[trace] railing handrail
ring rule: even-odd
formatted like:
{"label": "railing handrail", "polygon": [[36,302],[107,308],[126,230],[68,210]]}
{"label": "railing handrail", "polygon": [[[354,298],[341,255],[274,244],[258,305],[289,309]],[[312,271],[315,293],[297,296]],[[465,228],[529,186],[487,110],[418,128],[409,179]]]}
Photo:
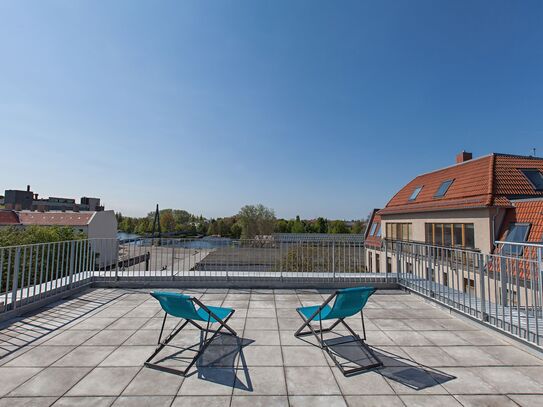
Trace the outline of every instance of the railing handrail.
{"label": "railing handrail", "polygon": [[533,247],[543,249],[543,242],[539,243],[529,242],[518,242],[500,241],[494,241],[495,245],[502,245],[506,244],[509,245],[518,246]]}
{"label": "railing handrail", "polygon": [[51,244],[56,244],[76,242],[80,242],[101,241],[119,241],[115,238],[86,238],[84,239],[79,239],[63,240],[47,242],[36,243],[32,243],[21,245],[0,246],[0,250],[4,249],[8,249],[25,248],[33,246],[39,246]]}

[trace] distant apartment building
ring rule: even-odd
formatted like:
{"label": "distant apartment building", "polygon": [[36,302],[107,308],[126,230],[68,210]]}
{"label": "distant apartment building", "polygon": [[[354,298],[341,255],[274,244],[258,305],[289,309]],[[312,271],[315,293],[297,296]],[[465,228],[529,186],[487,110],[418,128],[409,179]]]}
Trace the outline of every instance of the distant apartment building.
{"label": "distant apartment building", "polygon": [[[457,156],[455,165],[417,176],[394,195],[383,209],[373,211],[365,236],[367,255],[366,263],[369,272],[391,271],[394,260],[385,248],[384,241],[417,242],[439,248],[458,248],[483,254],[495,253],[497,249],[494,244],[497,240],[521,243],[528,242],[543,243],[543,158],[493,153],[473,160],[471,153],[463,152]],[[445,269],[435,275],[434,279],[448,285],[452,270]],[[468,291],[475,285],[469,274],[461,277],[463,291]]]}
{"label": "distant apartment building", "polygon": [[3,204],[6,209],[17,210],[32,210],[44,212],[49,211],[103,211],[104,207],[100,205],[100,198],[82,197],[78,204],[74,198],[51,197],[47,198],[39,198],[38,194],[30,190],[29,184],[26,190],[6,190],[4,195]]}
{"label": "distant apartment building", "polygon": [[26,211],[0,210],[0,228],[5,227],[18,227],[23,228],[31,226],[59,226],[70,227],[79,232],[84,233],[86,238],[91,239],[91,244],[96,252],[100,254],[98,262],[101,266],[109,264],[115,260],[116,252],[117,220],[113,210],[101,211],[73,212],[65,211],[49,211],[45,212],[31,211]]}

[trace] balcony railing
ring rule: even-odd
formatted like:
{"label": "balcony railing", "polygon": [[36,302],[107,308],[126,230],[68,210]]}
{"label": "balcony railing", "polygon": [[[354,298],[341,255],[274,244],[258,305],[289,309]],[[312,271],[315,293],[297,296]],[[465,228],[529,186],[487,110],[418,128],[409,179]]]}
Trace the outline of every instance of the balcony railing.
{"label": "balcony railing", "polygon": [[484,254],[474,251],[408,242],[388,242],[385,251],[398,275],[398,281],[400,285],[468,315],[480,321],[538,346],[543,346],[542,286],[543,264],[542,259],[543,245],[533,244],[512,244],[519,249],[504,254],[502,242],[497,242],[498,248],[494,254]]}
{"label": "balcony railing", "polygon": [[264,239],[243,240],[165,239],[141,239],[122,242],[112,239],[93,239],[0,248],[0,319],[6,319],[40,306],[80,289],[91,286],[111,287],[192,286],[250,286],[281,288],[304,286],[320,288],[365,284],[387,287],[402,287],[433,300],[539,347],[543,345],[542,299],[543,245],[530,245],[515,251],[498,249],[496,253],[487,255],[476,251],[427,245],[422,243],[390,241],[381,249],[380,260],[391,267],[380,267],[381,273],[367,272],[366,261],[369,253],[363,242],[334,239],[303,240],[299,237],[290,240]]}

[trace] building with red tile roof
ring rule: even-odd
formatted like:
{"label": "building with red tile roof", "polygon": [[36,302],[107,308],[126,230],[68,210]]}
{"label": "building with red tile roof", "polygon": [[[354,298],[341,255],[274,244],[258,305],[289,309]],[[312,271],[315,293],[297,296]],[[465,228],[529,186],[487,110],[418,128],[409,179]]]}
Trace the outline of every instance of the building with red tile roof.
{"label": "building with red tile roof", "polygon": [[394,195],[383,209],[378,211],[383,237],[394,240],[406,240],[423,242],[441,246],[450,246],[476,249],[486,253],[492,252],[504,219],[517,209],[514,203],[523,199],[543,198],[543,158],[494,153],[473,160],[470,153],[462,152],[457,158],[457,164],[417,176]]}
{"label": "building with red tile roof", "polygon": [[[383,215],[457,209],[500,207],[508,208],[512,206],[511,199],[516,199],[530,197],[543,197],[543,189],[536,189],[523,170],[543,171],[543,158],[520,156],[494,153],[475,159],[469,159],[448,167],[417,176],[393,196],[386,206],[379,213]],[[436,196],[436,192],[445,181],[452,181],[446,192],[443,196]],[[413,198],[414,190],[420,188],[417,196]]]}
{"label": "building with red tile roof", "polygon": [[92,239],[97,238],[104,238],[115,239],[117,232],[117,221],[113,211],[74,212],[54,211],[43,212],[33,211],[22,211],[0,210],[0,227],[13,226],[27,227],[28,226],[64,226],[71,227],[86,234],[88,238]]}
{"label": "building with red tile roof", "polygon": [[526,234],[525,241],[529,243],[543,243],[543,198],[538,198],[536,199],[517,200],[512,202],[513,206],[507,213],[502,224],[499,236],[499,241],[506,241],[509,233],[514,225],[525,225],[526,229]]}
{"label": "building with red tile roof", "polygon": [[16,212],[15,211],[7,210],[0,210],[0,226],[14,226],[19,224],[19,220]]}
{"label": "building with red tile roof", "polygon": [[370,217],[364,236],[364,243],[366,247],[380,248],[382,243],[381,234],[381,218],[378,213],[379,209],[374,209]]}

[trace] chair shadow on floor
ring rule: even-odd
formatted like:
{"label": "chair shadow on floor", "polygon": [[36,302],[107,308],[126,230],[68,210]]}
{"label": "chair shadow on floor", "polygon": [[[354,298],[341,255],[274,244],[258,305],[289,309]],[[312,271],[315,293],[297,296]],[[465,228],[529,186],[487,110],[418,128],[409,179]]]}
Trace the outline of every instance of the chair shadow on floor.
{"label": "chair shadow on floor", "polygon": [[340,336],[325,341],[336,358],[341,359],[344,363],[344,368],[353,368],[366,366],[374,363],[376,357],[382,362],[382,366],[372,370],[389,379],[415,390],[421,390],[445,383],[456,378],[456,377],[436,369],[422,365],[414,361],[385,350],[372,346],[370,347],[373,354],[355,343],[344,345],[345,341],[354,340],[354,337],[350,335]]}
{"label": "chair shadow on floor", "polygon": [[[187,377],[197,375],[198,379],[225,386],[237,388],[246,391],[253,392],[253,387],[243,350],[242,349],[255,341],[247,338],[238,337],[228,334],[219,334],[205,350],[201,355],[196,362],[194,370],[187,375]],[[168,347],[175,350],[154,363],[172,367],[178,367],[184,364],[188,365],[204,341],[204,335],[201,331],[199,342],[183,347],[169,344]]]}

